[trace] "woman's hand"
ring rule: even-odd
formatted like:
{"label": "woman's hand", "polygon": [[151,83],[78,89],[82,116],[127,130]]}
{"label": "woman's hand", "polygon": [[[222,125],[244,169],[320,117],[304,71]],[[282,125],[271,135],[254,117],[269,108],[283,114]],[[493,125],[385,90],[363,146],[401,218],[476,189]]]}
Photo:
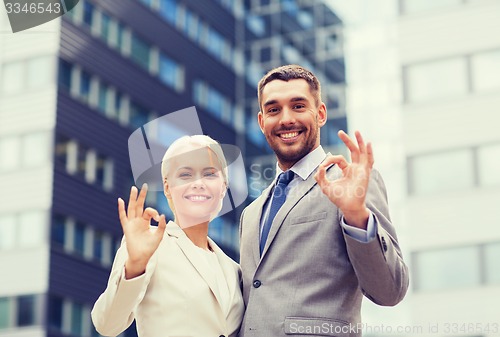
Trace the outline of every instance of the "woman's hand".
{"label": "woman's hand", "polygon": [[[118,198],[118,210],[120,222],[125,236],[128,254],[128,258],[125,264],[125,277],[128,279],[138,276],[144,273],[149,260],[158,247],[163,237],[166,226],[165,214],[160,216],[157,210],[149,207],[144,210],[144,204],[147,193],[147,185],[144,183],[139,194],[137,189],[134,185],[131,189],[127,211],[125,211],[125,204],[122,198]],[[157,230],[151,230],[150,225],[151,219],[157,220],[158,224]]]}

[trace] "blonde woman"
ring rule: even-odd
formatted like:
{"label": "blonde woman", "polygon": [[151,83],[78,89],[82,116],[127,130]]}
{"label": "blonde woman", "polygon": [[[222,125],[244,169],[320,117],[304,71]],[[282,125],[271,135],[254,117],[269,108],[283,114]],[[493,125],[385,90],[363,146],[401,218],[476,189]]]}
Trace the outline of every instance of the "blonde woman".
{"label": "blonde woman", "polygon": [[[240,286],[240,270],[238,265],[232,260],[207,236],[209,223],[220,212],[228,184],[227,165],[220,145],[209,136],[197,135],[183,137],[174,142],[165,153],[162,164],[162,175],[165,195],[174,214],[174,221],[166,222],[165,217],[152,208],[144,208],[147,191],[145,184],[139,193],[136,187],[132,187],[127,209],[122,199],[118,199],[118,212],[124,235],[121,246],[117,252],[106,289],[96,302],[92,311],[92,319],[97,331],[104,336],[116,336],[126,329],[135,318],[139,337],[178,336],[204,337],[237,336],[244,309]],[[158,221],[158,226],[150,226],[151,219]]]}

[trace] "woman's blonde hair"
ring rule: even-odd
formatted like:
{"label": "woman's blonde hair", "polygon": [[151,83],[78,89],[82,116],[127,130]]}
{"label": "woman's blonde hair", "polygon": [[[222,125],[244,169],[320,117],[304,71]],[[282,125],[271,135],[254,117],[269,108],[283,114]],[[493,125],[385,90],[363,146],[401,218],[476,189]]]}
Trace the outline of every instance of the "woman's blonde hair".
{"label": "woman's blonde hair", "polygon": [[206,147],[214,153],[220,166],[222,175],[227,188],[228,184],[228,173],[227,164],[221,145],[216,141],[210,137],[205,135],[194,135],[192,136],[185,136],[181,137],[172,143],[167,150],[164,155],[162,161],[161,170],[162,178],[164,182],[170,169],[169,163],[171,158],[178,154],[183,153],[182,148],[188,145],[193,145],[201,147]]}

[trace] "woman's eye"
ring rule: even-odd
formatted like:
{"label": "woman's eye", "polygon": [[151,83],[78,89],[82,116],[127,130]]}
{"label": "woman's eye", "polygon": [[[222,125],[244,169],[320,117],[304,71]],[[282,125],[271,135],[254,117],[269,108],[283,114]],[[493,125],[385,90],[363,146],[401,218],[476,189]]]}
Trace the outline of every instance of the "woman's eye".
{"label": "woman's eye", "polygon": [[187,178],[191,177],[191,174],[189,173],[180,173],[179,176],[181,178]]}
{"label": "woman's eye", "polygon": [[213,172],[205,172],[205,176],[208,177],[217,177],[217,173],[215,171]]}

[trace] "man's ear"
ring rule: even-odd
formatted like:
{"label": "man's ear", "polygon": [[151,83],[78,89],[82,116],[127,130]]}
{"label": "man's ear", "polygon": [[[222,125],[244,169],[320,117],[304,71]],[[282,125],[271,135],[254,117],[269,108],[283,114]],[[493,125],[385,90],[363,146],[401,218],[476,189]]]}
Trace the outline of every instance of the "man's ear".
{"label": "man's ear", "polygon": [[258,123],[262,133],[264,133],[264,120],[262,111],[259,111],[258,114]]}
{"label": "man's ear", "polygon": [[321,103],[318,110],[318,123],[319,127],[321,127],[326,124],[327,118],[327,110],[326,106],[322,101]]}

